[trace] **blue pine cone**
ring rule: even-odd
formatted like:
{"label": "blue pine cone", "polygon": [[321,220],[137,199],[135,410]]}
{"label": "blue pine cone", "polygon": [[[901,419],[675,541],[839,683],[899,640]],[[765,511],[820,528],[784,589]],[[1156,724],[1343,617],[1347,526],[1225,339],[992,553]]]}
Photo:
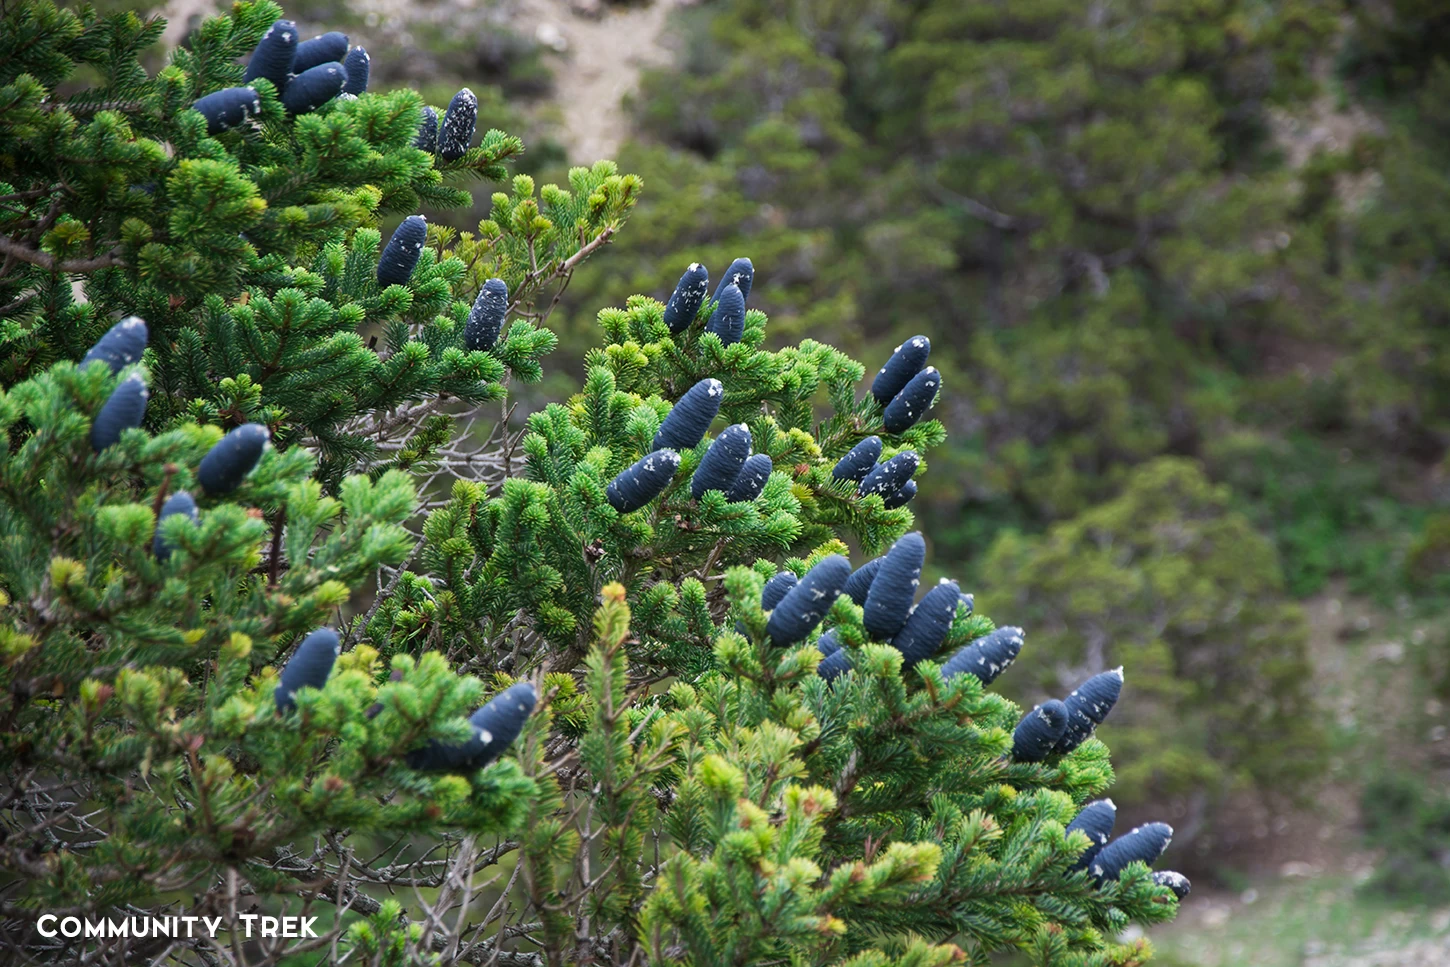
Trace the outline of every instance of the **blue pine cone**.
{"label": "blue pine cone", "polygon": [[439,120],[437,110],[429,105],[422,108],[419,127],[412,146],[431,154],[437,152]]}
{"label": "blue pine cone", "polygon": [[472,350],[491,350],[496,343],[508,311],[509,293],[507,285],[502,279],[492,278],[486,281],[475,300],[464,328],[465,347]]}
{"label": "blue pine cone", "polygon": [[192,105],[207,121],[207,134],[214,135],[245,123],[247,119],[261,114],[261,100],[256,90],[250,87],[232,87],[213,92],[198,99]]}
{"label": "blue pine cone", "polygon": [[128,429],[141,426],[150,394],[139,372],[123,380],[113,391],[94,419],[90,435],[90,442],[94,451],[99,453],[118,442],[123,432]]}
{"label": "blue pine cone", "polygon": [[606,492],[607,499],[614,508],[621,513],[628,513],[642,508],[661,493],[668,485],[679,465],[680,457],[675,451],[668,449],[658,449],[642,458],[630,467],[618,474],[608,486]]}
{"label": "blue pine cone", "polygon": [[1021,762],[1038,762],[1050,755],[1066,727],[1067,711],[1062,702],[1052,699],[1036,707],[1024,716],[1014,731],[1011,755],[1014,760]]}
{"label": "blue pine cone", "polygon": [[705,327],[706,331],[717,334],[723,346],[729,346],[739,341],[743,334],[746,307],[744,297],[739,287],[731,283],[719,292],[716,305]]}
{"label": "blue pine cone", "polygon": [[948,678],[965,673],[974,674],[984,685],[989,685],[1007,669],[1018,656],[1023,645],[1025,636],[1022,627],[1004,626],[967,644],[957,651],[943,667],[943,675]]}
{"label": "blue pine cone", "polygon": [[927,367],[913,377],[907,384],[886,406],[883,413],[883,425],[888,433],[900,434],[915,424],[931,409],[941,385],[941,373],[934,367]]}
{"label": "blue pine cone", "polygon": [[872,581],[863,606],[863,623],[867,632],[879,641],[890,641],[905,625],[918,588],[926,550],[924,540],[920,532],[910,532],[896,541],[884,557]]}
{"label": "blue pine cone", "polygon": [[884,509],[894,509],[904,506],[917,495],[918,489],[915,480],[907,480],[900,490],[883,500]]}
{"label": "blue pine cone", "polygon": [[854,447],[835,464],[832,473],[834,480],[851,480],[858,483],[864,479],[876,465],[882,451],[881,437],[872,435],[866,438]]}
{"label": "blue pine cone", "polygon": [[767,633],[776,646],[786,646],[803,639],[818,625],[835,601],[851,572],[849,560],[840,555],[831,555],[818,563],[792,587],[772,611],[767,626]]}
{"label": "blue pine cone", "polygon": [[859,488],[859,496],[864,497],[873,494],[881,494],[884,498],[897,494],[913,476],[919,466],[920,460],[919,455],[914,451],[908,450],[900,453],[871,470],[862,481]]}
{"label": "blue pine cone", "polygon": [[729,285],[733,284],[739,289],[743,305],[749,294],[753,283],[753,263],[748,257],[741,257],[734,260],[718,282],[713,297],[714,301],[719,301],[725,288]]}
{"label": "blue pine cone", "polygon": [[[823,658],[817,667],[817,674],[829,683],[852,668],[849,652],[845,649],[840,647],[833,637],[831,644],[833,650]],[[825,634],[821,640],[825,639]]]}
{"label": "blue pine cone", "polygon": [[1074,863],[1073,870],[1086,869],[1092,861],[1108,842],[1114,826],[1117,808],[1110,798],[1087,804],[1067,826],[1065,832],[1070,833],[1080,830],[1089,838],[1089,845]]}
{"label": "blue pine cone", "polygon": [[286,89],[292,73],[295,55],[298,45],[298,32],[295,22],[279,19],[270,26],[254,50],[243,77],[244,84],[263,77],[272,83],[279,95]]}
{"label": "blue pine cone", "polygon": [[768,454],[753,454],[746,460],[735,480],[724,494],[729,502],[740,502],[753,501],[761,494],[773,470],[773,462]]}
{"label": "blue pine cone", "polygon": [[1123,671],[1121,667],[1096,675],[1081,684],[1063,701],[1069,715],[1068,725],[1054,752],[1062,753],[1071,751],[1083,743],[1105,719],[1111,711],[1119,697],[1124,680]]}
{"label": "blue pine cone", "polygon": [[146,323],[139,316],[128,316],[114,325],[87,351],[80,364],[82,368],[94,361],[106,361],[114,375],[126,366],[140,360],[147,345],[149,335]]}
{"label": "blue pine cone", "polygon": [[291,68],[292,73],[299,76],[317,66],[331,62],[342,62],[347,55],[349,42],[348,36],[340,32],[332,31],[303,42],[297,45]]}
{"label": "blue pine cone", "polygon": [[332,628],[323,627],[312,632],[305,637],[281,672],[279,683],[274,693],[275,703],[279,713],[286,713],[295,708],[294,695],[298,689],[308,687],[320,689],[325,685],[337,657],[340,653],[340,639]]}
{"label": "blue pine cone", "polygon": [[791,571],[781,571],[770,578],[764,585],[762,590],[761,603],[762,611],[772,611],[786,595],[791,590],[799,583],[799,578]]}
{"label": "blue pine cone", "polygon": [[685,330],[693,323],[704,301],[708,288],[709,280],[707,268],[698,263],[692,263],[681,276],[665,307],[663,319],[672,334],[677,334]]}
{"label": "blue pine cone", "polygon": [[356,96],[366,92],[370,76],[370,57],[365,48],[359,46],[351,48],[342,62],[347,75],[347,80],[344,86],[344,92]]}
{"label": "blue pine cone", "polygon": [[677,401],[656,432],[652,445],[654,449],[669,448],[676,450],[692,449],[700,443],[719,410],[724,397],[723,385],[718,379],[706,378],[697,382]]}
{"label": "blue pine cone", "polygon": [[208,495],[221,495],[235,491],[258,463],[270,438],[269,430],[261,424],[249,423],[235,428],[226,434],[203,458],[198,467],[196,478]]}
{"label": "blue pine cone", "polygon": [[1099,884],[1116,879],[1131,862],[1140,861],[1150,866],[1161,856],[1171,842],[1173,831],[1171,826],[1163,823],[1149,823],[1134,829],[1112,840],[1102,849],[1089,866],[1090,873]]}
{"label": "blue pine cone", "polygon": [[320,64],[294,76],[281,96],[282,104],[290,114],[297,115],[310,113],[340,95],[347,81],[346,71],[340,62],[331,61]]}
{"label": "blue pine cone", "polygon": [[162,506],[152,544],[153,555],[161,562],[168,560],[174,549],[165,539],[162,530],[162,525],[168,518],[179,515],[187,517],[194,523],[199,519],[196,503],[188,492],[181,490],[171,495]]}
{"label": "blue pine cone", "polygon": [[867,562],[853,572],[843,589],[843,593],[847,594],[856,605],[864,606],[872,583],[884,560],[884,554]]}
{"label": "blue pine cone", "polygon": [[532,683],[521,682],[511,686],[473,713],[468,719],[474,734],[463,744],[450,744],[433,740],[407,754],[408,766],[421,771],[444,771],[471,772],[483,768],[498,758],[518,737],[537,703],[537,695]]}
{"label": "blue pine cone", "polygon": [[950,631],[956,616],[961,595],[958,585],[954,581],[944,580],[928,592],[911,612],[904,626],[892,641],[892,645],[904,656],[904,670],[933,656]]}
{"label": "blue pine cone", "polygon": [[445,161],[456,161],[467,153],[475,133],[478,109],[477,98],[469,88],[463,88],[454,95],[444,117],[438,139],[438,156]]}
{"label": "blue pine cone", "polygon": [[711,444],[692,477],[691,488],[692,497],[698,501],[708,490],[727,491],[736,480],[750,455],[752,439],[748,426],[742,423],[730,426],[721,432]]}
{"label": "blue pine cone", "polygon": [[380,286],[406,283],[416,267],[426,240],[427,226],[426,219],[421,214],[406,217],[395,231],[381,254],[377,272],[377,279]]}
{"label": "blue pine cone", "polygon": [[925,335],[917,335],[899,345],[874,379],[871,388],[871,393],[880,405],[887,406],[925,366],[931,350],[930,340]]}
{"label": "blue pine cone", "polygon": [[1166,887],[1172,891],[1177,899],[1182,900],[1191,892],[1191,883],[1187,877],[1180,873],[1173,871],[1158,871],[1151,874],[1152,881],[1157,885]]}

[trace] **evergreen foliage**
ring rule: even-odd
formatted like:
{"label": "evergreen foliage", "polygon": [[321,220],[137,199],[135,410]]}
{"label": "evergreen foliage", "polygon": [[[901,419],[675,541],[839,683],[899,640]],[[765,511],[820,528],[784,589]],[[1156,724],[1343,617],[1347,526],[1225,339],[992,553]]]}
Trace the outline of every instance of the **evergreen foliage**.
{"label": "evergreen foliage", "polygon": [[1115,797],[1126,807],[1174,800],[1195,818],[1244,778],[1284,793],[1301,788],[1323,766],[1324,734],[1316,725],[1303,613],[1281,599],[1282,578],[1273,546],[1230,506],[1227,489],[1212,484],[1192,462],[1164,457],[1136,470],[1122,495],[1037,537],[1011,536],[996,542],[986,563],[982,599],[996,612],[1013,614],[1030,630],[1030,654],[1049,657],[1003,683],[1012,695],[1061,695],[1088,675],[1123,664],[1133,702],[1124,702],[1102,730],[1114,748],[1135,752]]}
{"label": "evergreen foliage", "polygon": [[[0,810],[3,937],[21,955],[56,963],[271,964],[309,956],[393,965],[590,963],[979,965],[1012,948],[1042,967],[1110,967],[1148,960],[1148,940],[1117,941],[1126,925],[1170,919],[1179,890],[1152,879],[1147,853],[1124,850],[1111,875],[1073,868],[1091,840],[1065,827],[1115,780],[1106,744],[1091,737],[1062,755],[1040,740],[1024,755],[1012,738],[1022,710],[987,686],[1023,647],[1019,629],[997,629],[952,582],[938,584],[912,609],[927,549],[908,507],[886,507],[947,438],[941,421],[919,419],[893,433],[859,363],[814,339],[766,349],[767,315],[743,304],[755,267],[742,258],[683,328],[649,295],[601,310],[578,392],[511,425],[507,381],[536,381],[555,336],[543,325],[560,286],[619,230],[641,186],[607,162],[571,171],[568,189],[514,176],[476,233],[427,228],[413,266],[379,286],[381,218],[466,205],[465,176],[501,177],[519,142],[496,130],[472,147],[474,98],[462,91],[445,116],[436,156],[413,146],[426,115],[412,92],[367,92],[288,112],[269,76],[252,76],[261,112],[213,136],[193,102],[244,79],[239,59],[276,31],[281,10],[263,0],[211,20],[153,77],[137,61],[160,24],[26,0],[0,33],[0,177],[7,183],[0,444],[0,762],[9,792]],[[42,912],[123,918],[194,910],[224,917],[231,938],[47,939],[34,929]],[[755,450],[728,491],[691,489],[719,422]],[[324,913],[318,939],[241,941],[237,916]],[[512,294],[497,342],[466,346],[475,299],[497,281]],[[862,482],[834,473],[842,457],[870,438],[876,467]],[[101,87],[62,94],[80,64],[98,69]],[[116,320],[143,317],[150,339],[138,354]],[[732,297],[741,305],[726,339],[709,323]],[[844,667],[828,682],[820,642],[829,633]],[[851,570],[846,540],[883,562]],[[491,431],[478,428],[485,402],[503,407]],[[111,418],[119,393],[143,409]],[[842,590],[864,573],[864,605]]]}

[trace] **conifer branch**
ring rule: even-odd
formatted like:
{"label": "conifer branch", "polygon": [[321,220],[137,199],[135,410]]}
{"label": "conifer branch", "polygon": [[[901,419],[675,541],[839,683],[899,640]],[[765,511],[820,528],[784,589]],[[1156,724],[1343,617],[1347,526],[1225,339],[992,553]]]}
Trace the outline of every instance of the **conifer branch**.
{"label": "conifer branch", "polygon": [[71,259],[58,261],[51,254],[32,248],[5,236],[0,236],[0,253],[26,263],[35,265],[47,270],[65,273],[85,273],[107,268],[126,266],[121,256],[122,249],[118,247],[103,255],[85,259]]}

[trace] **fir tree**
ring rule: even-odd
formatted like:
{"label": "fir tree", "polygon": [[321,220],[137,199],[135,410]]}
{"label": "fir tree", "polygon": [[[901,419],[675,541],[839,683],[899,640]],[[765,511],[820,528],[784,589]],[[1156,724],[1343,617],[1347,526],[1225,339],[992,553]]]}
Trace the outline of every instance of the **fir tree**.
{"label": "fir tree", "polygon": [[[1067,826],[1114,781],[1106,745],[1084,733],[1058,752],[1063,730],[1015,754],[1020,708],[988,687],[1023,648],[1021,629],[997,629],[949,582],[912,605],[926,548],[899,496],[946,433],[926,412],[941,387],[912,382],[910,420],[889,420],[858,362],[814,340],[768,351],[765,314],[744,307],[755,265],[740,258],[716,299],[640,295],[602,312],[579,392],[510,426],[506,379],[538,379],[554,292],[618,230],[641,186],[606,162],[571,172],[568,189],[514,177],[476,234],[402,223],[400,249],[385,254],[378,219],[465,204],[462,176],[501,177],[518,141],[493,131],[472,147],[474,97],[459,93],[436,142],[416,94],[364,92],[314,105],[311,73],[345,55],[332,36],[292,46],[273,3],[237,3],[152,78],[136,59],[161,28],[132,16],[66,12],[37,0],[8,13],[0,36],[5,317],[0,459],[0,755],[8,791],[0,807],[1,941],[14,956],[55,963],[275,964],[287,957],[389,964],[985,964],[995,950],[1019,949],[1035,964],[1090,967],[1144,962],[1148,941],[1115,942],[1124,925],[1169,919],[1185,885],[1150,873],[1166,834],[1102,847],[1113,867],[1078,862],[1096,842]],[[115,919],[197,913],[223,918],[221,936],[90,938],[42,933],[44,913]],[[246,81],[261,107],[216,129],[193,103]],[[243,937],[241,916],[319,916],[318,938]],[[66,95],[62,84],[83,64],[99,70],[102,86]],[[846,540],[884,561],[851,570]],[[269,62],[253,72],[237,62],[261,42]],[[837,470],[847,453],[870,455],[860,474]],[[499,402],[503,418],[482,432],[482,403]],[[291,110],[285,92],[305,83],[308,110]],[[326,60],[293,75],[303,52]]]}

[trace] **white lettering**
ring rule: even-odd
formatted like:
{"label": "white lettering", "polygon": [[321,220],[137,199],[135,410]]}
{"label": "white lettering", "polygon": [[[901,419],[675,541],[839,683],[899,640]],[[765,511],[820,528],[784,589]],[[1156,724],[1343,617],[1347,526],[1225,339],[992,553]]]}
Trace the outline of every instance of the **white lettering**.
{"label": "white lettering", "polygon": [[[182,938],[184,928],[186,937],[200,936],[198,925],[214,938],[225,923],[225,918],[190,915],[169,915],[158,917],[133,916],[117,919],[90,919],[46,913],[39,916],[35,922],[38,934],[47,939],[62,937],[69,939],[80,938]],[[278,917],[255,914],[238,914],[247,938],[253,936],[253,924],[260,921],[260,936],[296,938],[317,936],[313,929],[318,917]]]}

